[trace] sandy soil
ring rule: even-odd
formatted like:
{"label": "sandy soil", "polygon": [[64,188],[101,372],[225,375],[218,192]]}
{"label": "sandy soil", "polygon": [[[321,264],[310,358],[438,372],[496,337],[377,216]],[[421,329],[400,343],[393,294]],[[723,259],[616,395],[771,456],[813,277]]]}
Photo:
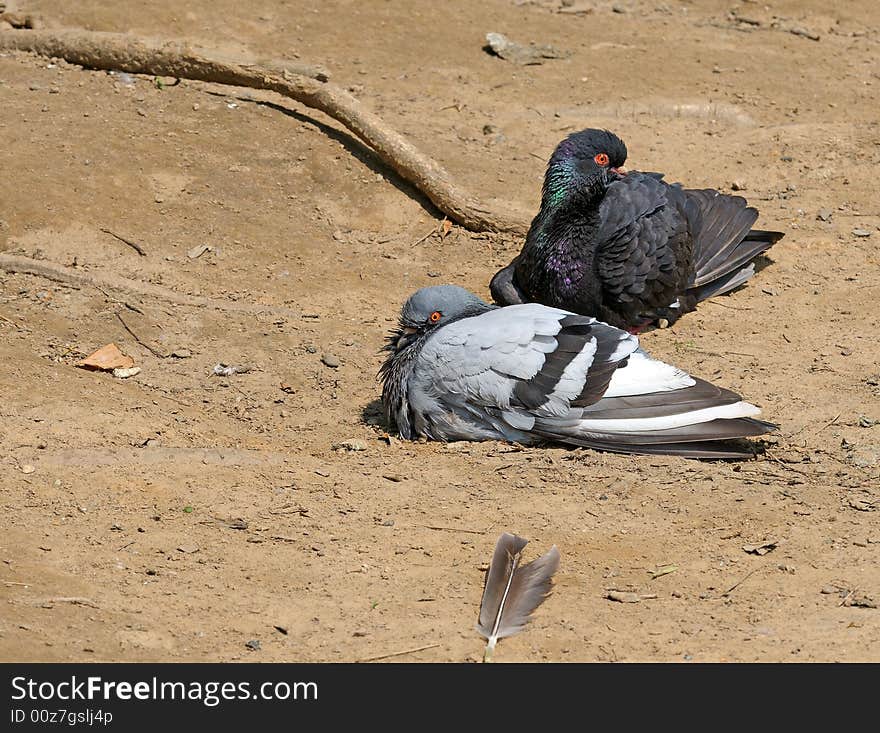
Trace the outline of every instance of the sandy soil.
{"label": "sandy soil", "polygon": [[[555,447],[523,450],[504,444],[416,444],[386,439],[378,402],[379,347],[405,296],[426,283],[456,282],[485,295],[490,277],[521,245],[516,239],[454,230],[422,239],[440,221],[434,209],[332,120],[276,97],[191,82],[160,88],[149,78],[126,79],[22,54],[0,55],[0,250],[231,302],[265,304],[262,314],[183,306],[0,272],[0,476],[0,657],[4,660],[357,660],[421,648],[394,660],[477,661],[483,645],[474,630],[485,569],[499,532],[512,530],[530,539],[529,559],[556,543],[563,556],[554,591],[525,633],[501,642],[497,661],[880,660],[880,351],[876,339],[878,317],[880,8],[871,0],[829,6],[816,0],[633,3],[578,2],[588,14],[557,13],[563,3],[498,1],[429,3],[194,0],[190,3],[23,0],[5,5],[40,14],[49,24],[193,39],[222,51],[316,62],[472,190],[534,211],[546,157],[565,133],[590,126],[608,126],[627,140],[632,168],[661,171],[692,186],[738,187],[761,211],[760,225],[787,231],[767,266],[746,288],[642,339],[651,352],[746,395],[780,426],[763,457],[740,464],[618,456]],[[571,51],[571,56],[524,68],[482,50],[489,30]],[[113,340],[143,371],[128,381],[74,367],[80,357]],[[651,596],[631,605],[606,599],[610,588]],[[217,362],[253,367],[232,377],[211,376]],[[106,228],[141,244],[146,257],[101,230]],[[744,545],[776,541],[765,555],[748,554]]]}

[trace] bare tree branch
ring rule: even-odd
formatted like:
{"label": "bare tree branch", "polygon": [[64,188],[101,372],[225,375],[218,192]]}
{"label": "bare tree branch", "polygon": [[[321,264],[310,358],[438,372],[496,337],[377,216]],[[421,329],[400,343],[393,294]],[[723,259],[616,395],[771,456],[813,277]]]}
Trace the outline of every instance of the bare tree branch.
{"label": "bare tree branch", "polygon": [[493,209],[456,185],[447,171],[435,161],[422,153],[344,89],[328,81],[326,75],[313,67],[299,68],[272,62],[248,63],[222,58],[215,53],[178,41],[159,41],[115,33],[78,30],[9,30],[0,32],[0,51],[21,50],[52,58],[59,58],[86,68],[163,76],[273,91],[326,114],[339,122],[375,151],[379,158],[430,199],[435,206],[452,220],[473,231],[497,231],[523,233],[527,227],[527,218],[520,212]]}

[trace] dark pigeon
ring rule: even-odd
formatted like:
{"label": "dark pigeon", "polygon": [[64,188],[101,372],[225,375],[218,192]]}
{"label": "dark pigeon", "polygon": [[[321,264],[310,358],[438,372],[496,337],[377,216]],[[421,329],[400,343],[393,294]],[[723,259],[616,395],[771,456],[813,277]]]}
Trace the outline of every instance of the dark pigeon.
{"label": "dark pigeon", "polygon": [[775,426],[753,418],[761,411],[734,393],[691,376],[673,366],[654,359],[640,349],[636,337],[592,318],[533,303],[498,308],[457,286],[445,285],[420,289],[404,304],[397,329],[389,336],[386,350],[391,352],[380,371],[383,384],[382,397],[388,422],[396,424],[402,439],[463,440],[505,440],[529,445],[549,441],[621,453],[678,455],[697,458],[741,458],[753,455],[750,445],[737,439],[769,433]]}
{"label": "dark pigeon", "polygon": [[512,263],[497,273],[489,285],[494,299],[500,305],[536,302],[591,316],[634,333],[651,324],[670,325],[706,298],[733,291],[755,273],[754,259],[784,236],[780,232],[751,229],[759,213],[741,197],[722,194],[712,189],[691,190],[663,181],[663,174],[621,170],[628,154],[624,143],[610,131],[589,129],[570,135],[558,145],[549,162],[544,183],[541,208],[531,225],[523,250]]}

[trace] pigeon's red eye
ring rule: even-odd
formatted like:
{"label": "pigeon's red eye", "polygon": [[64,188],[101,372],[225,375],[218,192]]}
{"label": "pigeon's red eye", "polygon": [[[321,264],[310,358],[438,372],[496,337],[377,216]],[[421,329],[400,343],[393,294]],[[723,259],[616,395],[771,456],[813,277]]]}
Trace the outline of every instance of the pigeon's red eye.
{"label": "pigeon's red eye", "polygon": [[601,166],[607,166],[609,162],[609,156],[604,153],[598,153],[594,158],[596,163]]}
{"label": "pigeon's red eye", "polygon": [[440,320],[442,316],[441,312],[437,311],[435,311],[430,315],[429,320],[432,323],[436,323]]}

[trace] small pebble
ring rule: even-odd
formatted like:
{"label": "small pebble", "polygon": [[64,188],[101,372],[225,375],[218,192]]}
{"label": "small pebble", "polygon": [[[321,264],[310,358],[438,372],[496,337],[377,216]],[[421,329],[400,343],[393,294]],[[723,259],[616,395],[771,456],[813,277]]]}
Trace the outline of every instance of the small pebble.
{"label": "small pebble", "polygon": [[245,647],[252,651],[259,651],[261,648],[261,641],[254,639],[245,642]]}
{"label": "small pebble", "polygon": [[357,439],[352,439],[343,441],[332,446],[334,450],[345,450],[353,452],[359,452],[367,450],[367,446],[365,442]]}
{"label": "small pebble", "polygon": [[861,238],[867,237],[871,236],[871,231],[859,228],[857,228],[852,230],[853,236]]}
{"label": "small pebble", "polygon": [[126,379],[135,376],[141,372],[141,368],[136,366],[128,368],[117,368],[113,369],[112,373],[114,377],[121,379]]}
{"label": "small pebble", "polygon": [[23,474],[31,474],[35,472],[35,468],[33,465],[27,464],[20,467]]}
{"label": "small pebble", "polygon": [[334,369],[339,367],[341,363],[340,359],[336,356],[330,353],[326,353],[322,355],[321,360],[326,366]]}
{"label": "small pebble", "polygon": [[179,349],[172,352],[171,356],[175,358],[181,359],[190,358],[193,354],[187,349]]}
{"label": "small pebble", "polygon": [[817,220],[820,220],[826,222],[830,221],[832,217],[833,213],[830,209],[824,208],[818,211],[816,216]]}

